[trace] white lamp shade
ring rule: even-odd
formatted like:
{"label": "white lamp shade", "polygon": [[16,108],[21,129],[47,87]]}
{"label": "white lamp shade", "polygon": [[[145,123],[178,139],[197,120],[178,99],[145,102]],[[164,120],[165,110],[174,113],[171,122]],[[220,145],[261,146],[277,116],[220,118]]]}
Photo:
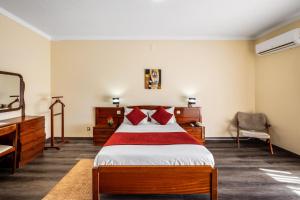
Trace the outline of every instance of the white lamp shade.
{"label": "white lamp shade", "polygon": [[112,98],[113,105],[114,104],[119,104],[120,102],[119,98]]}
{"label": "white lamp shade", "polygon": [[189,98],[188,99],[188,103],[191,104],[196,104],[196,98],[192,97],[191,97]]}

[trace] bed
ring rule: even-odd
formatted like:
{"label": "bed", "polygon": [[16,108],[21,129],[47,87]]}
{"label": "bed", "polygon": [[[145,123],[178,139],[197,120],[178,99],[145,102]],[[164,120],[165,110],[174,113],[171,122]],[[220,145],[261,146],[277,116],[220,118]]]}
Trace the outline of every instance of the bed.
{"label": "bed", "polygon": [[118,137],[128,139],[129,143],[116,143],[104,146],[97,155],[94,161],[93,174],[93,200],[99,199],[101,193],[106,194],[210,194],[210,200],[217,200],[217,172],[212,154],[203,146],[183,139],[172,143],[156,143],[151,144],[145,143],[134,143],[135,138],[147,138],[150,134],[152,138],[169,138],[187,135],[180,125],[176,123],[165,125],[160,125],[148,124],[135,126],[122,123],[107,143],[115,140],[119,142]]}

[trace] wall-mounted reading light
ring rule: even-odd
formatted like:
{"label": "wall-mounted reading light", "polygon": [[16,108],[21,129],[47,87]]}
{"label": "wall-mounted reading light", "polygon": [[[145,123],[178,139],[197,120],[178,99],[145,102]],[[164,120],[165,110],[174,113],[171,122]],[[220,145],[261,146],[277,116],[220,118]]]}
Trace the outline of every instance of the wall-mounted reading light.
{"label": "wall-mounted reading light", "polygon": [[196,99],[197,98],[192,97],[188,98],[188,107],[192,107],[193,104],[196,104]]}
{"label": "wall-mounted reading light", "polygon": [[116,105],[116,107],[119,107],[120,99],[117,97],[113,98],[112,99],[112,103]]}

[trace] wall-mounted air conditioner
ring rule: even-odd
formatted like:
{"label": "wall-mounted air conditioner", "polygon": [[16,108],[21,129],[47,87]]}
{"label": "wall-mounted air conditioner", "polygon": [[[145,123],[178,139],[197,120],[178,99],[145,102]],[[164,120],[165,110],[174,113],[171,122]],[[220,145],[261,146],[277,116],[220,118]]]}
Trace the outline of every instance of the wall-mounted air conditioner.
{"label": "wall-mounted air conditioner", "polygon": [[259,55],[264,55],[268,54],[273,53],[287,49],[299,46],[300,44],[300,28],[296,28],[298,29],[295,29],[275,37],[263,42],[256,45],[256,53]]}

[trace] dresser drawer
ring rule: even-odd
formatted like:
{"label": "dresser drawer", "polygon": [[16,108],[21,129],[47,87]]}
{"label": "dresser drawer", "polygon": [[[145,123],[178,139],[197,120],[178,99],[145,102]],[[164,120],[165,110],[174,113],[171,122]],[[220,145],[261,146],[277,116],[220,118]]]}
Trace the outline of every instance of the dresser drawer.
{"label": "dresser drawer", "polygon": [[21,146],[21,152],[28,150],[32,148],[35,148],[35,145],[40,143],[45,142],[45,135],[41,135],[43,136],[35,137],[34,138],[34,139],[30,141],[26,142],[28,143],[23,143]]}
{"label": "dresser drawer", "polygon": [[20,135],[26,134],[26,133],[35,131],[39,129],[44,129],[45,123],[45,119],[44,117],[40,117],[40,118],[33,119],[28,121],[26,121],[20,124]]}
{"label": "dresser drawer", "polygon": [[20,137],[20,142],[22,145],[22,146],[28,143],[34,142],[35,141],[40,138],[46,139],[45,138],[45,133],[44,129],[40,129],[35,131],[34,131],[23,134]]}
{"label": "dresser drawer", "polygon": [[43,152],[45,143],[45,118],[43,117],[38,117],[33,119],[21,122],[19,130],[20,130],[19,147],[19,167],[21,167],[25,165],[29,162],[33,160],[40,154]]}
{"label": "dresser drawer", "polygon": [[33,142],[35,143],[30,147],[32,148],[25,149],[25,150],[21,152],[20,157],[20,167],[24,166],[24,165],[33,160],[39,155],[43,152],[44,146],[44,140],[40,140],[40,141]]}

